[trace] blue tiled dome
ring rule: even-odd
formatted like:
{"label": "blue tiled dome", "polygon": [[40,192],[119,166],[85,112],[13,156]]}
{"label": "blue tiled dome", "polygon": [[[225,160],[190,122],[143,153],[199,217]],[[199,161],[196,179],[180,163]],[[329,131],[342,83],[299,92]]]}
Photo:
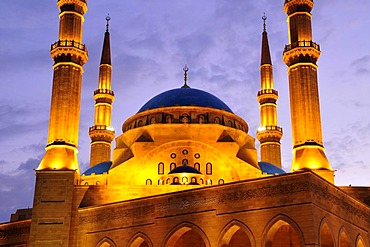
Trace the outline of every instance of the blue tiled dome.
{"label": "blue tiled dome", "polygon": [[92,167],[85,171],[82,175],[90,175],[94,173],[95,174],[103,174],[104,172],[108,172],[112,164],[111,160],[106,162],[103,162],[96,165]]}
{"label": "blue tiled dome", "polygon": [[258,162],[259,165],[263,174],[264,173],[271,175],[280,174],[285,174],[286,172],[280,168],[270,163],[264,162]]}
{"label": "blue tiled dome", "polygon": [[151,99],[145,104],[140,108],[139,113],[144,111],[163,107],[182,106],[192,106],[209,107],[226,111],[232,113],[232,111],[225,103],[215,96],[207,92],[197,89],[182,87],[183,88],[174,89],[166,91],[156,96]]}

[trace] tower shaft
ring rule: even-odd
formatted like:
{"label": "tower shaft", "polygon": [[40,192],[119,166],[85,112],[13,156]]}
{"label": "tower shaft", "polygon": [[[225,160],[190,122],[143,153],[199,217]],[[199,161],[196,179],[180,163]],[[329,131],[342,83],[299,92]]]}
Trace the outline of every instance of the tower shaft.
{"label": "tower shaft", "polygon": [[78,170],[77,155],[79,120],[80,118],[80,102],[83,70],[83,66],[87,60],[87,51],[85,46],[82,42],[82,27],[84,20],[83,16],[87,10],[87,5],[85,0],[59,0],[57,4],[60,10],[59,40],[51,46],[51,56],[54,61],[53,67],[54,71],[49,126],[48,137],[46,153],[37,170]]}
{"label": "tower shaft", "polygon": [[[271,60],[269,47],[267,34],[264,22],[264,30],[262,34],[261,64],[260,67],[261,89],[258,93],[257,98],[260,105],[260,126],[257,132],[257,137],[260,142],[260,147],[261,161],[273,164],[281,168],[282,167],[281,160],[281,146],[280,141],[282,137],[282,128],[278,126],[277,115],[277,108],[278,92],[274,89],[273,72],[273,68]],[[266,18],[264,15],[263,19],[265,22]]]}
{"label": "tower shaft", "polygon": [[[102,162],[109,161],[111,160],[111,153],[112,147],[111,143],[115,137],[115,133],[113,127],[111,127],[111,120],[112,104],[114,100],[114,93],[111,89],[111,80],[112,70],[110,48],[110,36],[107,22],[107,29],[105,33],[101,60],[99,68],[99,76],[98,89],[94,91],[95,109],[94,126],[90,127],[89,131],[89,135],[91,139],[90,166],[91,167]],[[107,21],[109,21],[109,17],[107,17]]]}
{"label": "tower shaft", "polygon": [[311,12],[314,4],[313,0],[285,0],[284,9],[288,17],[289,44],[285,47],[283,58],[288,67],[288,69],[292,130],[293,150],[292,171],[296,171],[309,169],[314,171],[333,183],[333,171],[325,154],[322,138],[317,72],[317,61],[320,55],[320,49],[319,45],[312,41]]}

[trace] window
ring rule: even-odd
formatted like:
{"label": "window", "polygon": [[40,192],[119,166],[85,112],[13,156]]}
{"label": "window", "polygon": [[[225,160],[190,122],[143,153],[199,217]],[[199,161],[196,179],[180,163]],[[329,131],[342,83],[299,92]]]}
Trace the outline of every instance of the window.
{"label": "window", "polygon": [[205,119],[203,115],[200,115],[199,118],[199,123],[202,124],[205,122]]}
{"label": "window", "polygon": [[187,159],[183,159],[182,161],[182,165],[185,166],[189,165],[188,164],[188,160]]}
{"label": "window", "polygon": [[211,163],[207,163],[206,166],[206,174],[208,175],[212,175],[212,164]]}
{"label": "window", "polygon": [[176,163],[172,162],[170,165],[170,171],[171,171],[176,168]]}
{"label": "window", "polygon": [[221,123],[221,121],[219,117],[215,117],[214,122],[214,123],[219,124]]}
{"label": "window", "polygon": [[188,178],[187,177],[183,177],[182,180],[183,185],[184,184],[188,183]]}
{"label": "window", "polygon": [[150,121],[151,125],[152,124],[156,123],[156,121],[155,117],[152,117]]}
{"label": "window", "polygon": [[166,118],[166,123],[172,123],[172,117],[169,115],[167,115]]}
{"label": "window", "polygon": [[200,164],[198,162],[194,164],[194,168],[199,171],[200,171]]}
{"label": "window", "polygon": [[164,173],[164,163],[162,162],[161,161],[158,165],[158,173],[159,175],[163,175]]}
{"label": "window", "polygon": [[188,113],[187,115],[186,113],[182,115],[180,119],[181,123],[185,123],[185,124],[190,122],[189,119]]}
{"label": "window", "polygon": [[224,184],[224,180],[223,179],[219,179],[218,184]]}
{"label": "window", "polygon": [[147,179],[146,181],[146,185],[152,185],[152,183],[151,179]]}

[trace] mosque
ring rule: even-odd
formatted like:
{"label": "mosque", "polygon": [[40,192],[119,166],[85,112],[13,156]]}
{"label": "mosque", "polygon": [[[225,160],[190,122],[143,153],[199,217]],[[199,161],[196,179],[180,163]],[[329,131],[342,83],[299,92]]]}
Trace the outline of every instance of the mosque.
{"label": "mosque", "polygon": [[[94,125],[88,130],[91,140],[90,168],[86,171],[79,171],[77,155],[80,109],[80,101],[83,66],[88,58],[86,46],[82,43],[83,16],[87,10],[87,0],[57,0],[60,13],[59,39],[51,47],[51,56],[54,60],[50,118],[46,152],[36,171],[36,180],[33,209],[18,210],[10,222],[0,223],[0,246],[72,246],[111,247],[116,246],[139,247],[256,247],[311,246],[370,247],[370,187],[337,187],[334,182],[334,171],[325,154],[322,137],[317,72],[320,46],[312,40],[311,24],[313,0],[285,0],[284,10],[288,17],[288,45],[284,47],[283,59],[288,68],[293,153],[291,172],[282,171],[280,143],[283,132],[277,121],[277,107],[278,93],[274,88],[273,71],[264,16],[260,69],[261,87],[256,97],[260,105],[260,125],[255,136],[260,143],[260,161],[255,146],[255,139],[251,134],[247,121],[236,115],[225,103],[211,93],[188,86],[188,68],[184,66],[184,83],[182,87],[166,91],[148,100],[136,113],[124,122],[118,136],[111,124],[111,111],[115,96],[111,88],[111,76],[112,68],[108,17],[99,70],[98,88],[94,91],[95,107]],[[116,142],[114,150],[111,143],[115,138]]]}

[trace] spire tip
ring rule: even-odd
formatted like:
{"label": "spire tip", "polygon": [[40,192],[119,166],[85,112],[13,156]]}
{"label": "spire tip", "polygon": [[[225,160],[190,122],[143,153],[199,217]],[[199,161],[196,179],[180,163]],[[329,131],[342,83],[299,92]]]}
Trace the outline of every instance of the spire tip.
{"label": "spire tip", "polygon": [[109,22],[111,19],[110,15],[109,17],[109,12],[106,18],[105,18],[107,22],[106,27],[106,32],[109,32]]}
{"label": "spire tip", "polygon": [[266,32],[266,25],[267,15],[266,17],[265,12],[262,17],[263,23],[263,31]]}
{"label": "spire tip", "polygon": [[189,69],[185,63],[184,69],[183,67],[184,75],[184,86],[183,84],[182,88],[191,88],[187,85],[188,77],[188,71]]}

